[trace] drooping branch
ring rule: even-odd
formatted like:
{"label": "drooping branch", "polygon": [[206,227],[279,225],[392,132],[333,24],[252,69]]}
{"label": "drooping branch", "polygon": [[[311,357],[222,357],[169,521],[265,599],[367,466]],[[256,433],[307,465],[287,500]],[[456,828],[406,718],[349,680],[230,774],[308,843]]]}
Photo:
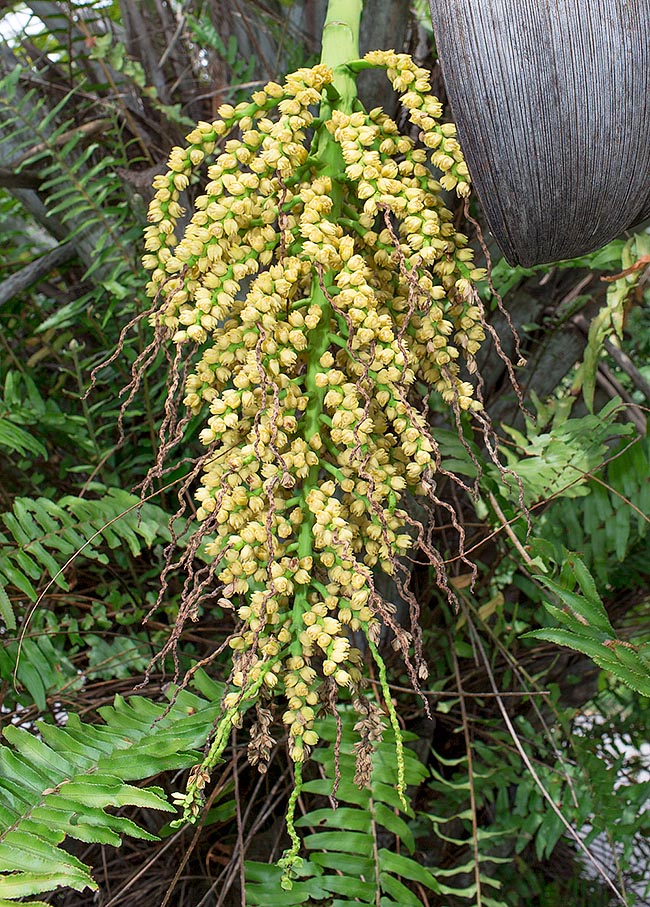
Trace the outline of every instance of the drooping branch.
{"label": "drooping branch", "polygon": [[77,251],[73,242],[67,242],[59,245],[54,249],[23,267],[0,284],[0,306],[24,290],[34,285],[62,264],[76,257]]}

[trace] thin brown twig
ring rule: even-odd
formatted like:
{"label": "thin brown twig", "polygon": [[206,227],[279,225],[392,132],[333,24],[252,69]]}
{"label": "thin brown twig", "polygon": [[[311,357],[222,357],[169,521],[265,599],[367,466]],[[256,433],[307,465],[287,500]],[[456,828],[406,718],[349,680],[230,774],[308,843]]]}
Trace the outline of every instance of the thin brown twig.
{"label": "thin brown twig", "polygon": [[170,847],[178,841],[181,836],[185,833],[185,829],[181,829],[172,836],[165,843],[156,853],[153,857],[144,863],[140,868],[104,905],[104,907],[113,907],[113,905],[118,905],[123,896],[142,876],[146,875],[151,868]]}
{"label": "thin brown twig", "polygon": [[526,564],[531,565],[533,560],[523,546],[517,537],[502,510],[492,491],[489,491],[489,500],[505,531],[508,536]]}
{"label": "thin brown twig", "polygon": [[200,819],[197,825],[196,830],[189,845],[184,853],[174,876],[168,887],[160,907],[166,907],[188,861],[198,842],[211,806],[215,799],[222,791],[229,772],[233,770],[232,762],[228,764],[207,800]]}
{"label": "thin brown twig", "polygon": [[564,827],[568,835],[585,855],[598,874],[612,891],[620,903],[626,907],[627,900],[607,874],[603,867],[594,856],[565,816],[547,789],[534,766],[524,747],[501,698],[491,666],[490,661],[468,610],[465,608],[467,622],[477,649],[480,653],[490,684],[495,694],[498,707],[511,738],[523,762],[538,788],[540,792]]}

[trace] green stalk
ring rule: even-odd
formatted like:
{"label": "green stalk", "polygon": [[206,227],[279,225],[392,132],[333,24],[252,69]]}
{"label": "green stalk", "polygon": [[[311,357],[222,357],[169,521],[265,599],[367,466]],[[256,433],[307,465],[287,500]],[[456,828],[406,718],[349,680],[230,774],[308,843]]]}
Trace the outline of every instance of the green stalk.
{"label": "green stalk", "polygon": [[296,803],[303,789],[302,768],[302,763],[298,762],[293,765],[294,775],[294,787],[288,801],[286,817],[285,819],[287,832],[291,840],[291,847],[285,851],[278,864],[283,871],[281,882],[282,889],[291,890],[293,886],[293,878],[296,870],[303,861],[298,855],[301,843],[295,829],[294,819]]}
{"label": "green stalk", "polygon": [[329,0],[327,14],[323,30],[321,62],[334,70],[334,86],[341,97],[337,107],[346,112],[350,112],[357,93],[355,77],[346,67],[349,62],[359,60],[359,31],[363,0]]}
{"label": "green stalk", "polygon": [[[319,425],[326,389],[316,386],[315,375],[322,370],[319,361],[324,352],[329,348],[330,336],[329,330],[332,314],[332,308],[320,285],[318,277],[314,275],[310,302],[318,304],[322,312],[321,319],[311,338],[308,367],[305,382],[305,389],[309,400],[304,417],[303,438],[308,442],[319,430]],[[302,487],[301,494],[303,505],[303,521],[298,532],[297,555],[301,559],[312,555],[314,514],[306,507],[305,501],[310,491],[319,487],[319,463],[311,467]],[[296,591],[294,600],[292,619],[294,627],[300,626],[301,615],[309,608],[307,601],[308,586],[301,586]],[[291,643],[291,653],[296,656],[301,654],[303,647],[297,638]],[[330,282],[333,276],[329,273]]]}
{"label": "green stalk", "polygon": [[[338,95],[337,99],[327,97],[322,101],[319,119],[324,123],[331,118],[333,107],[350,113],[357,95],[355,78],[345,64],[359,57],[359,29],[363,0],[329,0],[328,10],[323,32],[321,62],[334,70],[334,86]],[[314,274],[309,304],[318,304],[322,313],[320,321],[311,338],[305,388],[309,401],[304,417],[303,437],[308,442],[319,430],[326,390],[315,385],[315,375],[322,370],[318,361],[331,344],[331,323],[333,312],[328,295],[335,287],[335,274],[329,271],[320,278]],[[340,148],[323,124],[317,132],[316,150],[311,160],[332,180],[333,207],[328,217],[336,223],[342,212],[342,190],[340,178],[346,168]],[[314,515],[304,506],[304,517],[298,534],[297,552],[299,559],[312,555]],[[295,592],[292,617],[294,627],[300,627],[302,614],[309,608],[307,598],[309,587],[304,585]],[[311,490],[319,486],[320,464],[312,467],[302,486],[301,495],[303,503]],[[296,638],[291,645],[291,653],[298,656],[302,650],[301,642]]]}
{"label": "green stalk", "polygon": [[408,811],[408,802],[406,798],[406,787],[403,738],[395,706],[393,702],[387,676],[386,666],[375,644],[372,640],[368,638],[368,645],[378,670],[381,689],[391,726],[394,732],[397,769],[397,791],[404,811]]}
{"label": "green stalk", "polygon": [[[332,96],[324,95],[318,118],[324,123],[331,118],[333,107],[350,114],[357,96],[356,78],[346,65],[359,57],[359,29],[363,0],[329,0],[328,10],[323,30],[321,62],[331,68],[334,74],[333,84],[335,101]],[[345,172],[345,164],[341,150],[324,125],[316,133],[316,149],[313,159],[332,180],[332,198],[334,203],[330,218],[337,220],[342,214],[342,192],[338,177]]]}

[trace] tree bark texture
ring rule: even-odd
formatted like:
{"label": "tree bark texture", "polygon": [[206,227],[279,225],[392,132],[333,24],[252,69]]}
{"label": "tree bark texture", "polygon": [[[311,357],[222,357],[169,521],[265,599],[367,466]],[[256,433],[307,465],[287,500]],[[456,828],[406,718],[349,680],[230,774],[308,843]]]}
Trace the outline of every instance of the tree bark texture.
{"label": "tree bark texture", "polygon": [[76,257],[77,253],[73,242],[68,242],[58,246],[51,251],[33,261],[5,280],[0,285],[0,305],[4,304],[19,293],[37,283],[62,264]]}

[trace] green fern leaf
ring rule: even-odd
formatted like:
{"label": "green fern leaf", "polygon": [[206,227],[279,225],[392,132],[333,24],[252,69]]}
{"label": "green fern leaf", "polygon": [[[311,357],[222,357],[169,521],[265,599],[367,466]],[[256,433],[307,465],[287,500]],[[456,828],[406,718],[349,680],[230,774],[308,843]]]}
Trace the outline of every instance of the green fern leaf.
{"label": "green fern leaf", "polygon": [[324,851],[322,852],[315,852],[310,855],[310,863],[320,867],[342,873],[347,876],[356,876],[366,878],[372,878],[375,867],[374,860],[354,854],[348,854],[337,852]]}
{"label": "green fern leaf", "polygon": [[538,577],[539,582],[548,588],[565,607],[561,608],[548,602],[544,603],[547,611],[562,627],[542,629],[525,633],[525,637],[541,639],[571,648],[588,656],[600,667],[608,671],[639,693],[650,697],[650,662],[643,657],[634,645],[618,638],[597,591],[595,582],[582,560],[574,555],[567,554],[561,575],[569,581],[578,580],[580,592],[574,592],[545,577]]}
{"label": "green fern leaf", "polygon": [[390,896],[385,895],[381,898],[380,903],[381,907],[414,907],[422,907],[422,903],[419,898],[398,879],[392,876],[388,873],[380,873],[380,888]]}
{"label": "green fern leaf", "polygon": [[382,873],[391,873],[400,877],[421,883],[427,888],[435,892],[440,890],[437,880],[428,869],[407,856],[381,848],[379,852],[379,866]]}
{"label": "green fern leaf", "polygon": [[[432,891],[438,891],[437,883],[432,873],[406,854],[396,854],[378,845],[378,837],[391,833],[412,853],[415,845],[413,834],[403,816],[414,814],[410,807],[405,811],[395,787],[395,751],[392,731],[387,730],[373,757],[373,768],[369,788],[360,789],[348,779],[354,776],[354,718],[345,707],[340,707],[342,728],[338,766],[335,765],[333,742],[336,738],[336,725],[333,719],[325,719],[319,726],[319,735],[328,745],[316,749],[312,759],[322,764],[326,777],[305,782],[303,792],[331,796],[337,767],[341,777],[335,796],[342,805],[336,808],[319,808],[309,812],[296,821],[295,826],[312,830],[302,839],[309,856],[303,860],[298,879],[292,884],[290,904],[307,902],[293,900],[297,888],[305,896],[316,897],[316,893],[304,887],[307,880],[316,883],[321,893],[319,897],[340,895],[328,902],[331,906],[350,907],[354,904],[421,907],[421,901],[406,883],[415,882]],[[246,863],[247,904],[281,904],[280,872],[262,864]],[[407,784],[418,785],[427,775],[427,770],[410,749],[404,750],[404,768]]]}
{"label": "green fern leaf", "polygon": [[[49,97],[41,96],[35,88],[25,92],[20,81],[20,67],[16,67],[10,75],[0,80],[0,117],[3,127],[0,137],[0,145],[4,144],[7,162],[18,160],[18,169],[38,165],[42,181],[40,186],[49,215],[67,228],[69,239],[76,238],[80,257],[86,266],[86,280],[92,275],[96,284],[106,280],[124,279],[135,287],[139,284],[139,274],[134,257],[134,249],[121,227],[130,214],[129,201],[117,172],[120,163],[107,154],[100,143],[89,143],[83,131],[76,128],[78,85],[53,106]],[[105,203],[113,200],[112,206]]]}
{"label": "green fern leaf", "polygon": [[47,451],[43,444],[31,435],[31,434],[8,419],[4,418],[0,418],[0,446],[23,455],[28,454],[38,457],[47,458]]}
{"label": "green fern leaf", "polygon": [[344,853],[353,853],[368,857],[372,856],[373,850],[373,840],[370,835],[352,832],[333,831],[331,832],[321,832],[306,836],[303,843],[307,849],[329,851],[340,851]]}
{"label": "green fern leaf", "polygon": [[264,907],[304,907],[313,900],[321,900],[327,896],[327,892],[321,886],[319,876],[294,882],[291,890],[286,890],[281,887],[282,871],[276,866],[268,864],[246,861],[245,870],[247,882],[246,891],[247,903]]}
{"label": "green fern leaf", "polygon": [[393,810],[389,809],[386,805],[377,801],[374,805],[374,813],[376,821],[399,840],[408,849],[409,853],[413,853],[415,848],[415,842],[412,830],[400,815]]}
{"label": "green fern leaf", "polygon": [[218,699],[209,702],[185,690],[170,709],[137,696],[127,701],[118,697],[113,706],[101,709],[104,725],[87,725],[72,714],[65,729],[39,722],[40,737],[11,725],[3,731],[7,745],[0,746],[0,905],[65,886],[79,891],[97,887],[87,866],[59,847],[68,836],[86,842],[118,845],[125,834],[152,840],[153,836],[130,820],[105,811],[110,807],[132,806],[174,812],[158,788],[139,788],[128,782],[141,780],[157,772],[187,767],[199,759],[199,752],[218,713],[222,687],[214,684]]}
{"label": "green fern leaf", "polygon": [[334,810],[328,808],[311,811],[308,816],[302,817],[295,822],[296,827],[323,826],[328,828],[343,829],[349,831],[362,831],[368,834],[371,830],[372,817],[363,810],[341,807]]}
{"label": "green fern leaf", "polygon": [[11,601],[4,587],[0,585],[0,618],[7,629],[12,630],[16,629],[17,625],[16,620]]}
{"label": "green fern leaf", "polygon": [[585,486],[589,493],[578,502],[557,502],[550,507],[542,522],[544,536],[556,544],[559,560],[565,546],[581,552],[586,570],[593,570],[602,587],[608,583],[616,560],[623,562],[647,532],[650,509],[650,438],[642,438],[631,444],[627,441],[610,459],[605,477],[608,488],[596,480],[590,480]]}
{"label": "green fern leaf", "polygon": [[[16,907],[15,902],[7,900],[0,896],[0,907]],[[52,906],[42,901],[29,901],[29,907],[50,907]]]}
{"label": "green fern leaf", "polygon": [[157,541],[168,541],[167,517],[161,509],[149,504],[143,505],[138,516],[139,498],[120,489],[108,488],[97,501],[67,496],[57,503],[44,498],[16,498],[11,512],[0,515],[0,520],[11,535],[0,533],[0,611],[7,626],[15,627],[15,617],[9,613],[10,604],[9,592],[12,586],[32,601],[36,603],[42,582],[48,580],[64,589],[68,588],[63,569],[69,559],[78,556],[108,564],[108,558],[102,547],[113,549],[126,544],[134,557]]}

